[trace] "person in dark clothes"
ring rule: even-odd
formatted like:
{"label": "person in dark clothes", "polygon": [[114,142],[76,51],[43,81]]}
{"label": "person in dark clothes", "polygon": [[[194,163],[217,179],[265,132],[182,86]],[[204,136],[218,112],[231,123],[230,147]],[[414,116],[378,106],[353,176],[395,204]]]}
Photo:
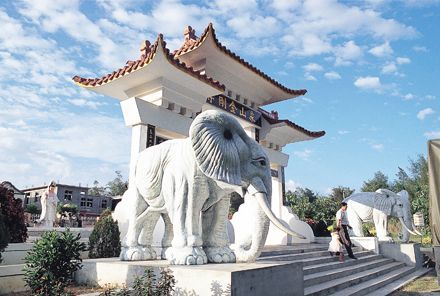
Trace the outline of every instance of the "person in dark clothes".
{"label": "person in dark clothes", "polygon": [[336,219],[337,225],[340,229],[339,233],[341,241],[345,247],[347,251],[349,258],[356,259],[357,259],[353,254],[352,248],[352,243],[349,236],[348,229],[348,228],[352,228],[349,224],[346,211],[347,209],[347,203],[343,202],[341,204],[341,208],[337,211],[336,215]]}

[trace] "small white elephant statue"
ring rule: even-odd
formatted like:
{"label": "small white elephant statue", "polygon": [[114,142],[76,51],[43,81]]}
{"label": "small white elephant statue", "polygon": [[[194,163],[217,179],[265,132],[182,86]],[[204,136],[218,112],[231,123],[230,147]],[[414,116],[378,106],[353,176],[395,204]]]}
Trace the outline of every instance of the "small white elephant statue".
{"label": "small white elephant statue", "polygon": [[387,189],[379,189],[375,192],[362,192],[353,194],[344,200],[347,204],[347,216],[349,223],[352,228],[352,235],[361,237],[364,236],[362,225],[363,222],[374,222],[378,239],[380,241],[393,241],[389,235],[387,229],[388,216],[397,217],[402,225],[402,230],[398,237],[401,242],[407,242],[409,239],[409,233],[417,235],[421,235],[416,229],[412,220],[408,192],[404,190],[396,193]]}
{"label": "small white elephant statue", "polygon": [[[237,120],[223,112],[211,110],[202,113],[196,117],[190,127],[189,138],[170,140],[149,148],[141,152],[137,161],[135,177],[135,187],[130,187],[124,196],[123,202],[130,213],[127,233],[122,242],[120,260],[143,260],[156,259],[156,254],[151,245],[155,226],[161,215],[165,223],[165,230],[162,242],[162,258],[166,259],[172,264],[189,265],[204,264],[208,262],[225,263],[240,261],[253,261],[261,252],[268,233],[270,221],[290,235],[302,236],[283,226],[270,209],[271,199],[271,180],[269,159],[259,144],[248,136]],[[247,198],[245,202],[255,203],[254,219],[249,221],[248,227],[252,230],[252,234],[247,241],[235,242],[236,249],[232,250],[229,246],[226,224],[230,201],[229,196],[234,191]]]}

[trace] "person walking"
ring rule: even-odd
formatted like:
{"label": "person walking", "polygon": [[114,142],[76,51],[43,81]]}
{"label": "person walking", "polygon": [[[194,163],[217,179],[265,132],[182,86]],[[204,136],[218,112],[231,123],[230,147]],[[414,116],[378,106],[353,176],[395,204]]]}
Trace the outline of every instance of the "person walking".
{"label": "person walking", "polygon": [[339,255],[339,260],[340,262],[344,262],[344,254],[342,246],[343,246],[342,241],[339,234],[340,230],[340,227],[336,227],[334,231],[331,232],[331,242],[330,240],[328,251],[329,251],[331,256],[337,255],[338,257]]}
{"label": "person walking", "polygon": [[357,259],[354,255],[352,249],[352,243],[348,232],[348,228],[352,228],[349,224],[346,211],[347,209],[347,203],[343,202],[341,204],[341,208],[337,211],[336,216],[336,221],[337,225],[340,229],[339,234],[341,241],[346,249],[348,254],[349,258],[356,259]]}

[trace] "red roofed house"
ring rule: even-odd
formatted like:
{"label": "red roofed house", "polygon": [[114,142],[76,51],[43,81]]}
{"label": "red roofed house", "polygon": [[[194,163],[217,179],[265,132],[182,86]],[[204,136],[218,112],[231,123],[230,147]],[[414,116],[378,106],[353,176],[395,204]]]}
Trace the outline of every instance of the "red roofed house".
{"label": "red roofed house", "polygon": [[213,27],[210,23],[200,37],[196,37],[194,30],[189,26],[185,29],[183,45],[171,54],[161,34],[152,46],[148,40],[141,45],[141,57],[134,61],[128,61],[126,65],[110,74],[99,78],[87,79],[76,76],[72,79],[82,87],[120,100],[121,107],[126,125],[132,127],[130,174],[129,180],[133,181],[134,167],[138,153],[147,147],[157,144],[167,139],[184,138],[188,136],[189,127],[194,117],[202,111],[210,109],[222,110],[235,116],[249,135],[262,144],[271,162],[273,188],[272,209],[277,216],[287,222],[291,228],[307,237],[307,241],[291,238],[272,226],[266,244],[285,244],[296,241],[307,242],[314,241],[313,233],[306,223],[298,220],[283,203],[285,191],[284,182],[284,169],[288,164],[289,156],[282,152],[284,146],[291,143],[319,138],[324,135],[324,131],[312,132],[287,120],[279,120],[277,112],[269,113],[260,108],[266,105],[297,97],[306,93],[304,89],[296,90],[285,87],[229,50],[218,41]]}

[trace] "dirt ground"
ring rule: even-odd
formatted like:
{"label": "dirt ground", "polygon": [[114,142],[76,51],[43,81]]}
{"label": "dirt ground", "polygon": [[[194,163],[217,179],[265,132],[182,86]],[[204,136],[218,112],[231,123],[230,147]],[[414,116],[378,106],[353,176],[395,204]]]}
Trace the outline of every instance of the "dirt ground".
{"label": "dirt ground", "polygon": [[391,294],[393,296],[410,296],[414,295],[433,296],[435,295],[440,296],[440,287],[437,281],[437,276],[435,270],[428,273],[414,281],[405,286],[399,290]]}

